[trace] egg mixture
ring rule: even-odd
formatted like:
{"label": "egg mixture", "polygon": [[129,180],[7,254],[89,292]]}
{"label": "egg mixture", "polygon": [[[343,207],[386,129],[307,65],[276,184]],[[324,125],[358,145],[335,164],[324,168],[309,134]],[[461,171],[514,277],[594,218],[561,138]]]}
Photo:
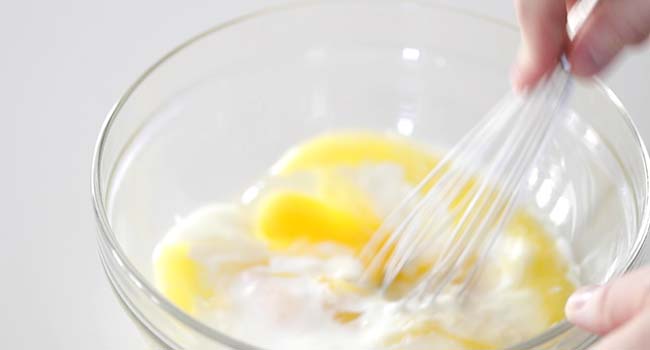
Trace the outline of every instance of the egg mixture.
{"label": "egg mixture", "polygon": [[[404,308],[399,291],[411,288],[431,265],[425,261],[406,269],[387,291],[381,293],[374,282],[361,282],[365,264],[359,253],[391,209],[414,188],[438,162],[437,154],[409,139],[390,134],[363,132],[338,132],[319,136],[291,149],[259,183],[243,192],[241,201],[207,205],[179,221],[157,246],[153,258],[156,283],[163,294],[184,311],[216,329],[242,341],[270,350],[370,350],[389,349],[464,350],[499,349],[535,336],[563,318],[564,303],[576,286],[570,272],[571,260],[561,252],[559,241],[538,221],[522,209],[517,212],[495,245],[478,279],[462,302],[442,295],[439,302],[429,309]],[[469,182],[457,197],[449,199],[449,206],[457,205],[473,185]]]}

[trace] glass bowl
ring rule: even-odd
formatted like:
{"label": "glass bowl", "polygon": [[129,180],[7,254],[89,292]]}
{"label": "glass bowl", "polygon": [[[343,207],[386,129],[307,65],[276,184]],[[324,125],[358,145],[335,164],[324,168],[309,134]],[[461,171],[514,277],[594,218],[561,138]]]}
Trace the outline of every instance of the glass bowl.
{"label": "glass bowl", "polygon": [[[93,200],[99,229],[100,257],[114,290],[128,312],[155,346],[173,349],[255,349],[204,324],[181,311],[162,296],[153,285],[151,259],[154,246],[176,220],[208,202],[231,200],[256,181],[292,144],[328,130],[347,129],[389,130],[422,140],[442,149],[455,143],[508,89],[509,66],[518,44],[518,31],[511,25],[463,11],[423,1],[312,1],[259,11],[208,30],[177,47],[146,71],[123,95],[108,116],[98,140],[92,171]],[[644,262],[642,251],[649,224],[648,155],[633,123],[614,94],[599,81],[583,81],[577,84],[566,115],[560,121],[546,152],[527,181],[525,206],[565,241],[578,264],[583,284],[602,283]],[[515,345],[509,349],[583,349],[595,339],[563,321],[536,337]]]}

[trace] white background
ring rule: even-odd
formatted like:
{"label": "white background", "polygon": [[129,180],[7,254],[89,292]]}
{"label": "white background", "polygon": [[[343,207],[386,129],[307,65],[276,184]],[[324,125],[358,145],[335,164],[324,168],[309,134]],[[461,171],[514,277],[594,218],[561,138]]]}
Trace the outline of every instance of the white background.
{"label": "white background", "polygon": [[[90,162],[95,139],[105,115],[122,91],[149,65],[181,41],[215,24],[270,3],[266,1],[240,0],[227,2],[222,0],[129,0],[96,1],[70,0],[46,1],[29,0],[15,1],[0,0],[0,329],[0,341],[5,349],[143,349],[135,330],[116,302],[101,269],[96,251],[94,222],[89,191]],[[650,50],[644,49],[628,55],[607,76],[607,80],[629,109],[646,139],[650,140]],[[509,0],[455,0],[456,4],[512,21],[514,13]]]}

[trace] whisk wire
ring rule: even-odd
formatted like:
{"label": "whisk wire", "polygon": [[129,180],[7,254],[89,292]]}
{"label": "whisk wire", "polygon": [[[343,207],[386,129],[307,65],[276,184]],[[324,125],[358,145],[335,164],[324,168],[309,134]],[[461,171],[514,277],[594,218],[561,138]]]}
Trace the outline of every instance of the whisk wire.
{"label": "whisk wire", "polygon": [[[524,177],[522,176],[512,195],[512,199],[507,202],[509,204],[506,209],[505,219],[501,219],[498,226],[493,229],[488,238],[487,244],[482,247],[478,259],[468,274],[467,281],[462,287],[458,295],[463,296],[473,283],[477,274],[479,274],[479,270],[484,266],[484,263],[488,257],[491,248],[495,243],[498,237],[498,233],[502,231],[508,219],[512,215],[511,211],[515,208],[515,204],[518,203],[517,197]],[[552,83],[558,84],[562,87],[556,91],[560,92],[555,104],[549,110],[548,126],[547,124],[541,133],[542,138],[535,153],[535,158],[538,158],[541,151],[547,142],[548,135],[550,134],[549,129],[553,127],[553,119],[557,116],[563,113],[562,108],[565,104],[566,99],[572,86],[570,76],[564,72],[558,72],[552,77],[556,79]],[[525,173],[530,171],[530,166],[529,169],[525,169]],[[564,65],[561,67],[566,70]]]}
{"label": "whisk wire", "polygon": [[[427,201],[416,203],[420,198],[422,191],[432,183],[437,177],[441,177],[437,183],[446,183],[451,173],[448,169],[452,160],[462,158],[468,149],[476,148],[471,146],[480,140],[494,134],[493,129],[500,129],[507,120],[499,117],[506,115],[507,109],[518,108],[516,104],[512,104],[512,96],[506,96],[473,129],[460,140],[456,147],[446,154],[435,167],[396,207],[384,220],[380,227],[363,250],[360,256],[366,261],[370,261],[364,275],[364,280],[372,279],[376,270],[381,268],[403,230],[415,219],[420,209]],[[439,193],[435,191],[430,191],[425,195],[425,199],[434,202],[433,198]],[[475,154],[476,158],[482,154]],[[448,187],[453,188],[455,183]]]}
{"label": "whisk wire", "polygon": [[[548,129],[557,113],[557,108],[566,92],[566,84],[562,84],[560,89],[548,89],[544,91],[547,95],[528,106],[528,110],[535,110],[534,105],[539,103],[543,107],[550,106],[550,109],[540,108],[540,113],[533,118],[533,124],[526,125],[526,114],[522,117],[524,131],[531,130],[531,134],[522,133],[518,141],[524,141],[520,153],[514,152],[518,156],[505,159],[509,146],[503,145],[494,164],[501,164],[497,172],[492,168],[474,200],[482,199],[479,208],[466,210],[461,221],[451,236],[456,238],[459,233],[461,238],[455,240],[455,246],[443,251],[453,253],[447,254],[444,262],[440,262],[425,278],[418,289],[418,296],[428,291],[428,298],[435,299],[457,274],[459,274],[472,254],[483,245],[483,250],[480,254],[480,261],[484,260],[486,253],[494,242],[498,234],[510,219],[514,207],[521,182],[543,146]],[[496,193],[495,199],[483,195],[484,187],[488,184],[495,173],[501,178],[505,177],[505,187],[499,190],[492,186],[491,195]],[[465,290],[467,286],[475,275],[475,271],[471,271],[462,286],[461,291]],[[500,174],[501,169],[513,169],[505,174]],[[489,205],[488,212],[483,214],[486,205]],[[474,263],[473,270],[482,265]],[[553,103],[544,103],[550,99]],[[555,79],[549,84],[555,84]],[[561,79],[563,72],[559,72]],[[436,287],[430,291],[432,285]],[[469,218],[470,222],[465,221]]]}
{"label": "whisk wire", "polygon": [[[430,296],[435,297],[446,284],[447,280],[453,278],[454,272],[459,270],[462,266],[481,236],[479,233],[487,226],[494,221],[494,214],[501,206],[501,200],[506,192],[505,188],[497,192],[490,180],[502,173],[510,166],[511,159],[507,159],[508,153],[521,142],[526,140],[526,134],[518,131],[527,127],[525,118],[520,118],[510,134],[499,150],[494,161],[472,197],[471,201],[464,210],[458,223],[448,235],[447,244],[442,247],[443,256],[425,277],[421,285],[420,294],[434,283],[440,287],[436,288]],[[507,183],[511,180],[512,172],[503,180]],[[435,232],[434,234],[444,234],[444,232]],[[532,107],[528,106],[524,112]]]}
{"label": "whisk wire", "polygon": [[[431,268],[408,295],[409,302],[429,304],[453,283],[457,286],[458,294],[462,295],[474,280],[500,233],[510,220],[517,203],[522,182],[544,145],[548,131],[565,100],[570,84],[570,78],[567,72],[559,69],[546,80],[547,88],[534,90],[526,98],[511,95],[507,96],[458,143],[386,218],[381,226],[362,252],[362,258],[370,262],[364,274],[365,281],[380,277],[382,288],[387,289],[406,266],[415,261],[435,244],[440,255],[434,258]],[[489,161],[484,177],[476,178],[473,171],[466,166],[458,166],[459,162],[480,165],[482,159]],[[469,269],[470,259],[477,259]],[[501,188],[496,183],[504,183]]]}

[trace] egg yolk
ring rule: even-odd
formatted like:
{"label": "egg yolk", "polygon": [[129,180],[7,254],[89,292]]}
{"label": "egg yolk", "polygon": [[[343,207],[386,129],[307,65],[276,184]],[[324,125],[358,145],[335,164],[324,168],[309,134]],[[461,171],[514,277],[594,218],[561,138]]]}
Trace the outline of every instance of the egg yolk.
{"label": "egg yolk", "polygon": [[[260,207],[257,221],[259,237],[267,241],[274,247],[285,247],[297,242],[321,243],[332,242],[345,245],[359,252],[380,224],[380,219],[367,209],[357,213],[345,207],[345,201],[338,201],[326,196],[318,198],[295,192],[283,192],[269,195]],[[437,156],[407,140],[396,137],[365,132],[357,133],[351,132],[321,136],[291,150],[274,168],[275,173],[288,174],[300,171],[322,171],[329,168],[343,166],[357,166],[370,163],[388,163],[400,165],[408,182],[416,184],[427,175],[439,160]],[[522,210],[514,215],[505,234],[515,236],[533,248],[526,262],[524,277],[519,287],[534,290],[541,299],[549,326],[564,318],[563,307],[568,296],[573,290],[573,283],[566,278],[568,268],[557,249],[554,241],[539,222]],[[450,209],[458,208],[462,213],[475,190],[475,179],[469,179],[451,201]],[[416,266],[415,271],[399,276],[397,282],[404,288],[418,280],[431,266]],[[363,203],[368,201],[363,194],[348,187],[345,193],[355,193],[345,198],[350,203]],[[335,188],[346,188],[340,183],[330,180],[326,187]],[[487,191],[487,200],[491,200],[496,193]],[[364,207],[364,205],[352,205],[352,207]],[[470,265],[463,268],[469,272]]]}
{"label": "egg yolk", "polygon": [[405,173],[406,180],[412,184],[416,184],[422,180],[438,162],[439,158],[425,148],[403,138],[379,133],[365,132],[340,132],[338,133],[326,134],[308,141],[289,151],[272,169],[273,173],[286,175],[300,171],[329,167],[346,166],[358,166],[370,163],[388,163],[400,165]]}
{"label": "egg yolk", "polygon": [[154,270],[156,282],[162,293],[176,305],[184,311],[191,314],[195,312],[195,299],[200,298],[208,299],[213,295],[213,290],[208,286],[204,285],[202,278],[202,268],[195,260],[190,257],[190,244],[183,242],[177,242],[177,243],[161,246],[158,252],[158,256],[154,258]]}
{"label": "egg yolk", "polygon": [[333,242],[358,250],[369,240],[370,236],[378,227],[378,219],[374,217],[363,217],[340,207],[334,206],[324,200],[293,191],[285,191],[267,195],[261,203],[257,220],[259,237],[267,241],[275,248],[285,248],[298,242],[316,243]]}
{"label": "egg yolk", "polygon": [[302,171],[308,171],[318,173],[319,192],[316,197],[293,192],[274,193],[263,199],[257,217],[258,236],[270,243],[274,247],[285,247],[299,241],[313,243],[333,242],[345,245],[357,251],[363,247],[380,224],[380,220],[372,209],[367,195],[331,170],[344,166],[360,166],[366,164],[397,164],[403,170],[405,178],[410,184],[416,184],[428,174],[438,161],[437,157],[404,139],[377,133],[363,132],[345,132],[320,136],[294,148],[273,167],[273,172],[282,175],[288,175]]}

